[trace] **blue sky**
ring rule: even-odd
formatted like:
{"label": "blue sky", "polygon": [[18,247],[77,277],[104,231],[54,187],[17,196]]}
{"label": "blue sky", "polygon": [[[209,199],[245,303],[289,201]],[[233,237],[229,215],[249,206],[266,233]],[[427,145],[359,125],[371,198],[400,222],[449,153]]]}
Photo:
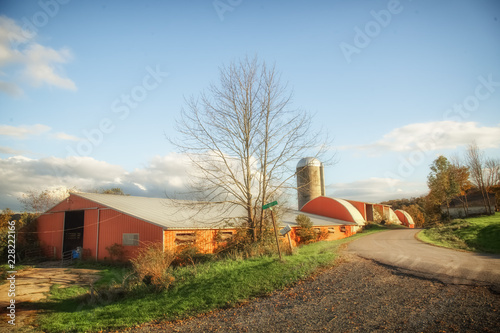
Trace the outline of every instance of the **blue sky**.
{"label": "blue sky", "polygon": [[461,1],[259,1],[237,0],[196,1],[107,1],[41,0],[37,1],[1,1],[0,10],[0,208],[21,209],[16,198],[29,189],[72,187],[85,189],[119,186],[134,195],[155,196],[181,189],[186,180],[185,157],[177,154],[164,135],[175,136],[175,122],[184,103],[184,97],[195,96],[218,78],[219,67],[249,55],[275,65],[294,92],[294,106],[314,113],[314,126],[327,132],[332,137],[338,163],[326,167],[327,195],[373,202],[425,194],[429,164],[439,155],[461,154],[468,143],[475,139],[487,156],[500,158],[500,4],[497,0]]}

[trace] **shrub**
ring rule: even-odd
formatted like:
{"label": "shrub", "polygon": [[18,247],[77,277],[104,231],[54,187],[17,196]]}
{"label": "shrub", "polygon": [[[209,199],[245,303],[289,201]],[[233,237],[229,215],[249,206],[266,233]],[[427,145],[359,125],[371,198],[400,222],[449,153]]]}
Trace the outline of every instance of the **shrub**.
{"label": "shrub", "polygon": [[162,243],[152,243],[141,247],[138,251],[138,254],[136,258],[130,260],[132,264],[133,270],[138,280],[144,284],[153,286],[156,291],[161,291],[168,288],[170,284],[175,280],[167,271],[169,267],[174,259],[174,254],[171,252],[164,252]]}
{"label": "shrub", "polygon": [[111,259],[116,259],[120,261],[123,261],[125,252],[125,249],[123,245],[116,243],[113,244],[113,245],[106,247],[106,249],[110,255]]}
{"label": "shrub", "polygon": [[299,214],[296,218],[296,222],[297,222],[300,228],[301,229],[297,229],[296,233],[299,238],[298,243],[301,244],[307,244],[315,241],[317,237],[317,236],[313,228],[313,226],[312,222],[309,217],[303,214]]}

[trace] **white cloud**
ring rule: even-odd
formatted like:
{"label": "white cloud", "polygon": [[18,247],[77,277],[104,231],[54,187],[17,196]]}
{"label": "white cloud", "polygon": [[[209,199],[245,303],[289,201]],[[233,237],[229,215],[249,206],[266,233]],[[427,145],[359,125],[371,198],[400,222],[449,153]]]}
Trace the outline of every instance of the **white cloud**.
{"label": "white cloud", "polygon": [[[65,77],[63,69],[61,65],[67,63],[73,58],[70,50],[66,48],[56,50],[38,43],[27,37],[31,34],[24,30],[13,20],[5,16],[0,16],[0,67],[15,66],[21,67],[21,75],[25,80],[29,84],[36,87],[45,84],[68,90],[76,90],[76,84],[70,79]],[[14,76],[20,76],[16,73],[9,75],[2,73],[2,76],[7,76],[10,80],[0,82],[0,90],[12,96],[18,96],[22,94],[22,90],[19,86],[19,82],[14,82]]]}
{"label": "white cloud", "polygon": [[0,154],[15,155],[21,155],[25,153],[27,152],[23,150],[19,150],[13,149],[9,147],[0,146]]}
{"label": "white cloud", "polygon": [[419,150],[424,151],[428,151],[444,149],[456,149],[457,147],[470,144],[474,139],[481,148],[495,148],[500,147],[500,124],[493,127],[481,126],[476,122],[437,121],[437,122],[420,123],[410,124],[393,130],[385,135],[379,140],[373,143],[365,145],[356,145],[339,147],[339,149],[350,150],[354,149],[367,151],[372,154],[376,154],[388,151],[394,151],[398,152]]}
{"label": "white cloud", "polygon": [[367,179],[344,183],[339,183],[331,184],[326,187],[327,196],[376,203],[392,199],[417,197],[421,195],[426,194],[428,190],[425,182],[411,182],[390,178],[378,178],[375,177]]}
{"label": "white cloud", "polygon": [[4,125],[0,125],[0,135],[8,136],[13,137],[19,139],[24,139],[30,136],[34,136],[49,132],[52,129],[48,126],[40,124],[33,125],[26,125],[16,126]]}
{"label": "white cloud", "polygon": [[21,207],[17,199],[26,191],[30,189],[40,190],[50,188],[77,188],[84,191],[89,190],[116,187],[122,188],[124,192],[133,195],[156,197],[163,197],[167,194],[171,196],[184,191],[187,180],[187,157],[173,153],[165,156],[156,156],[145,166],[129,172],[120,166],[111,164],[88,157],[77,157],[57,158],[53,157],[38,159],[32,159],[20,156],[16,156],[0,160],[0,209],[8,207],[14,210],[20,210]]}
{"label": "white cloud", "polygon": [[52,128],[46,125],[41,124],[13,126],[9,125],[0,125],[0,136],[5,136],[10,137],[14,139],[27,139],[34,136],[38,136],[46,134],[49,134],[49,137],[59,140],[77,141],[82,140],[75,136],[62,132],[52,133]]}
{"label": "white cloud", "polygon": [[62,132],[59,132],[52,135],[52,136],[57,139],[63,140],[74,141],[80,141],[81,139],[75,136],[67,134]]}

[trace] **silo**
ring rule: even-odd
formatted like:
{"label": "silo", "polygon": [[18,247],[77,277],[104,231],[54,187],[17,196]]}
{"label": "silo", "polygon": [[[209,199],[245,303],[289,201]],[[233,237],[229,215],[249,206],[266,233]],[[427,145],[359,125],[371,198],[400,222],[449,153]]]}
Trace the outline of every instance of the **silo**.
{"label": "silo", "polygon": [[298,162],[296,170],[297,174],[298,205],[299,210],[309,201],[317,197],[326,195],[325,194],[324,171],[323,164],[317,159],[313,157],[307,157],[302,159]]}

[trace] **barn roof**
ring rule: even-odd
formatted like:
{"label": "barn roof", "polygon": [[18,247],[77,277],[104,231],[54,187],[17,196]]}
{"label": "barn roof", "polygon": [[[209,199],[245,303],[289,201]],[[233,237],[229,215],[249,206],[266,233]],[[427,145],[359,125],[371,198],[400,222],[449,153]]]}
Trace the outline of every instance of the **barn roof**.
{"label": "barn roof", "polygon": [[[242,219],[246,217],[246,211],[240,206],[233,204],[212,204],[182,200],[175,200],[163,198],[155,198],[93,193],[83,193],[79,192],[70,194],[77,196],[136,218],[169,229],[179,229],[206,228],[210,229],[222,227],[228,227],[227,221],[236,224]],[[298,225],[295,219],[297,215],[302,214],[310,217],[314,226],[341,225],[356,225],[356,223],[349,222],[313,214],[292,210],[286,211],[281,219],[280,224],[294,226]]]}
{"label": "barn roof", "polygon": [[238,219],[244,217],[246,213],[241,206],[228,204],[210,204],[199,202],[161,198],[155,198],[106,194],[90,193],[73,193],[71,194],[91,201],[144,221],[152,223],[164,228],[174,229],[183,228],[209,228],[222,227],[228,222],[237,222]]}
{"label": "barn roof", "polygon": [[351,222],[345,221],[338,219],[323,216],[304,212],[296,210],[290,210],[285,213],[282,218],[282,224],[287,225],[288,223],[291,227],[298,226],[298,224],[295,220],[298,214],[302,214],[308,216],[311,220],[313,226],[324,226],[347,225],[352,225],[354,226],[358,224]]}

